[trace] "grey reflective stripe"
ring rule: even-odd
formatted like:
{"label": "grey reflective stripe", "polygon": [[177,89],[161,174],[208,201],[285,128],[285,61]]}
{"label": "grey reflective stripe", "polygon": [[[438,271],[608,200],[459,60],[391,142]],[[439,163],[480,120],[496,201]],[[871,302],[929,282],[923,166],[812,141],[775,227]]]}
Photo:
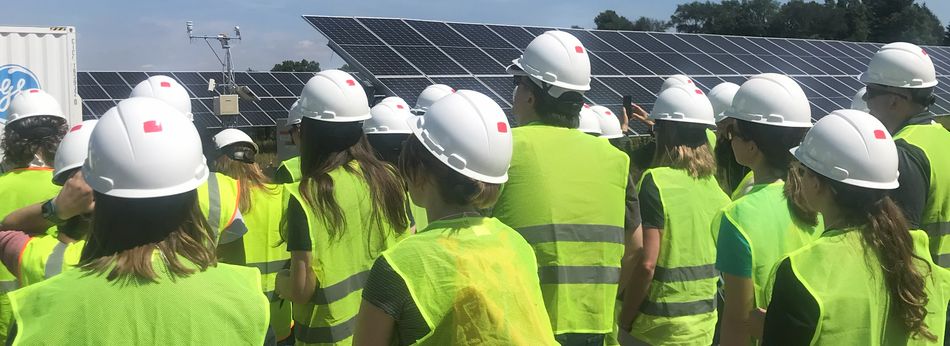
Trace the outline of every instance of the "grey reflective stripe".
{"label": "grey reflective stripe", "polygon": [[296,320],[294,322],[294,333],[296,340],[305,343],[335,343],[346,339],[353,335],[356,322],[355,316],[350,319],[335,326],[319,327],[310,327]]}
{"label": "grey reflective stripe", "polygon": [[51,254],[48,257],[45,267],[45,271],[44,276],[46,280],[54,276],[59,274],[62,270],[64,265],[64,259],[65,251],[68,245],[66,243],[58,242],[54,247]]}
{"label": "grey reflective stripe", "polygon": [[262,274],[270,274],[275,273],[285,268],[289,260],[277,260],[277,261],[254,263],[247,263],[246,266],[249,267],[253,267],[259,269]]}
{"label": "grey reflective stripe", "polygon": [[0,293],[5,293],[13,291],[19,288],[18,282],[16,280],[13,280],[9,281],[0,281]]}
{"label": "grey reflective stripe", "polygon": [[619,282],[620,268],[614,267],[590,266],[552,266],[550,267],[539,267],[539,278],[541,284],[616,284]]}
{"label": "grey reflective stripe", "polygon": [[657,266],[655,269],[654,280],[662,282],[674,282],[693,281],[705,279],[716,278],[719,274],[713,263],[708,265],[705,265],[689,267],[665,268]]}
{"label": "grey reflective stripe", "polygon": [[923,230],[932,238],[950,235],[950,222],[938,222],[936,223],[922,225],[921,228]]}
{"label": "grey reflective stripe", "polygon": [[946,268],[950,268],[950,254],[939,254],[935,259],[936,264],[942,267]]}
{"label": "grey reflective stripe", "polygon": [[643,313],[655,316],[668,317],[673,317],[695,315],[712,312],[716,310],[716,303],[715,299],[688,302],[659,302],[645,301],[641,304],[640,311]]}
{"label": "grey reflective stripe", "polygon": [[208,185],[209,203],[208,218],[208,222],[214,234],[217,236],[221,211],[221,206],[220,191],[216,174],[211,172],[207,181]]}
{"label": "grey reflective stripe", "polygon": [[347,278],[342,281],[327,287],[317,287],[311,300],[314,304],[325,305],[329,304],[344,298],[350,294],[363,288],[370,272],[367,270],[353,275]]}
{"label": "grey reflective stripe", "polygon": [[243,218],[235,218],[235,220],[224,230],[219,238],[219,244],[227,244],[238,240],[245,235],[248,231],[247,227],[244,223]]}
{"label": "grey reflective stripe", "polygon": [[574,224],[549,224],[518,228],[517,230],[528,243],[533,244],[556,242],[594,242],[624,244],[624,231],[622,227],[606,225]]}

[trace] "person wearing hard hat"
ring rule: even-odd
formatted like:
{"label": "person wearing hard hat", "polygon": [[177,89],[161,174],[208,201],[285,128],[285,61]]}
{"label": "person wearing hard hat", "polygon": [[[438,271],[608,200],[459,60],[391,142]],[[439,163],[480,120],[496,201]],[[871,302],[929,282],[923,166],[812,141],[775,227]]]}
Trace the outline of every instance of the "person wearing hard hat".
{"label": "person wearing hard hat", "polygon": [[[398,97],[387,97],[371,108],[371,118],[364,122],[363,129],[370,144],[381,159],[385,162],[395,167],[405,141],[412,133],[407,121],[413,115],[404,100]],[[425,208],[420,207],[409,198],[408,207],[411,224],[417,230],[424,229],[428,223],[428,219]]]}
{"label": "person wearing hard hat", "polygon": [[556,345],[541,295],[534,250],[517,232],[496,219],[483,216],[479,211],[491,208],[508,176],[507,172],[512,154],[512,136],[506,116],[500,107],[488,97],[475,91],[461,90],[432,103],[424,117],[415,117],[409,121],[412,132],[401,155],[399,169],[406,180],[414,200],[426,207],[433,221],[429,226],[383,253],[372,266],[363,295],[354,343],[360,345],[448,345],[477,342],[502,345]]}
{"label": "person wearing hard hat", "polygon": [[712,343],[716,322],[715,298],[718,276],[714,269],[715,255],[715,240],[708,227],[715,215],[729,200],[719,187],[715,179],[715,162],[705,135],[705,129],[714,123],[713,109],[707,97],[696,86],[674,85],[659,94],[651,116],[656,123],[657,148],[653,163],[642,175],[638,187],[643,227],[643,249],[627,286],[623,288],[623,307],[619,321],[620,328],[639,342],[655,345],[673,344],[692,345],[708,345]]}
{"label": "person wearing hard hat", "polygon": [[[179,111],[164,103],[150,98],[131,98],[121,102],[100,118],[89,142],[89,156],[82,169],[82,176],[94,191],[95,206],[92,229],[78,265],[40,283],[25,287],[10,294],[17,326],[14,344],[116,344],[127,343],[172,345],[185,344],[262,344],[267,330],[268,310],[257,270],[216,263],[214,232],[208,226],[198,207],[196,189],[209,176],[198,133]],[[89,321],[97,321],[96,328],[89,329]]]}
{"label": "person wearing hard hat", "polygon": [[300,105],[303,117],[301,124],[301,182],[284,185],[288,199],[283,232],[291,255],[291,268],[278,274],[277,291],[280,297],[294,302],[294,335],[298,344],[350,344],[360,303],[358,298],[373,262],[380,253],[394,245],[409,229],[404,184],[393,168],[377,158],[364,133],[362,123],[371,117],[366,95],[362,87],[351,75],[339,70],[326,70],[318,73],[308,81],[300,98]]}
{"label": "person wearing hard hat", "polygon": [[942,183],[950,180],[950,152],[946,149],[950,140],[950,132],[934,121],[934,116],[928,108],[934,103],[933,89],[938,83],[932,61],[925,50],[913,44],[900,42],[884,45],[872,58],[866,72],[862,73],[859,79],[866,84],[866,92],[863,98],[871,114],[883,123],[894,137],[898,150],[900,178],[900,186],[891,193],[897,204],[902,207],[912,227],[926,231],[930,235],[931,249],[934,260],[943,268],[950,268],[950,185]]}
{"label": "person wearing hard hat", "polygon": [[734,119],[723,115],[732,105],[733,99],[741,86],[728,82],[723,82],[712,88],[708,93],[708,97],[713,107],[718,131],[718,135],[706,133],[715,139],[713,149],[717,162],[717,179],[725,192],[734,200],[744,194],[752,184],[753,179],[751,170],[737,163],[731,144],[731,140],[722,135],[726,129],[734,125]]}
{"label": "person wearing hard hat", "polygon": [[[0,217],[4,217],[11,212],[20,208],[55,197],[60,188],[52,183],[53,169],[49,166],[55,159],[55,153],[57,148],[68,129],[67,119],[62,110],[58,101],[51,95],[40,89],[27,89],[16,94],[10,103],[3,139],[0,144],[8,170],[0,176]],[[4,268],[0,268],[0,339],[5,338],[9,325],[13,318],[9,307],[7,293],[17,288],[16,278]]]}
{"label": "person wearing hard hat", "polygon": [[539,277],[547,311],[558,343],[571,345],[602,344],[605,338],[613,329],[615,300],[624,246],[624,196],[628,180],[628,157],[605,141],[578,131],[579,115],[584,103],[583,93],[590,89],[590,64],[587,51],[578,39],[568,33],[560,31],[548,31],[532,40],[523,54],[507,68],[516,80],[512,111],[520,127],[513,129],[514,144],[509,177],[492,212],[492,216],[518,231],[534,248],[539,266]]}
{"label": "person wearing hard hat", "polygon": [[[4,219],[3,226],[8,231],[0,231],[0,259],[7,269],[19,279],[21,286],[25,287],[55,276],[78,263],[88,234],[91,228],[92,192],[79,171],[87,156],[89,139],[97,120],[87,120],[71,128],[59,145],[54,163],[53,183],[59,186],[68,185],[53,199],[14,211]],[[50,226],[56,226],[56,234],[45,234]]]}
{"label": "person wearing hard hat", "polygon": [[585,103],[579,113],[578,130],[589,135],[596,137],[600,137],[603,131],[601,130],[600,121],[597,114],[591,109],[591,105]]}
{"label": "person wearing hard hat", "polygon": [[455,89],[445,84],[434,84],[426,87],[417,98],[415,107],[411,110],[414,115],[424,115],[432,104],[444,97],[455,92]]}
{"label": "person wearing hard hat", "polygon": [[[300,169],[300,156],[297,155],[282,162],[276,171],[274,180],[276,183],[283,184],[298,182],[301,176]],[[299,154],[300,149],[300,124],[303,116],[300,110],[299,100],[293,103],[288,113],[288,117],[284,126],[287,130],[290,136],[292,142],[296,147]]]}
{"label": "person wearing hard hat", "polygon": [[280,185],[271,184],[254,159],[260,148],[247,134],[237,129],[224,129],[213,137],[217,157],[213,161],[215,171],[222,173],[238,181],[241,190],[239,207],[248,230],[240,242],[234,242],[235,246],[227,246],[219,251],[223,262],[243,265],[260,270],[263,293],[270,299],[270,325],[279,344],[291,337],[291,305],[279,299],[274,291],[277,273],[289,264],[290,254],[276,245],[281,243],[280,224],[284,214],[284,188]]}
{"label": "person wearing hard hat", "polygon": [[[239,206],[241,198],[240,193],[241,189],[237,180],[219,172],[215,172],[198,188],[199,204],[209,223],[216,233],[220,245],[235,243],[247,232]],[[189,121],[193,121],[191,100],[186,90],[177,81],[170,77],[161,75],[156,75],[138,83],[131,93],[130,97],[144,97],[158,99],[173,107],[186,117]]]}
{"label": "person wearing hard hat", "polygon": [[927,234],[913,229],[888,193],[899,186],[898,151],[885,125],[866,113],[853,110],[838,110],[820,119],[808,133],[800,146],[791,151],[799,161],[789,173],[787,194],[800,220],[815,225],[820,213],[828,227],[816,241],[788,255],[777,264],[770,292],[771,300],[764,317],[764,345],[896,345],[919,344],[944,345],[945,316],[950,293],[950,273],[936,265],[929,253]]}
{"label": "person wearing hard hat", "polygon": [[711,232],[717,236],[716,255],[716,269],[721,272],[724,280],[724,309],[720,335],[722,344],[748,344],[752,337],[759,338],[747,328],[751,310],[767,307],[769,299],[765,292],[772,268],[782,257],[812,242],[821,234],[823,227],[821,223],[815,226],[800,222],[793,217],[784,193],[786,186],[784,181],[793,158],[788,149],[798,145],[812,124],[810,103],[800,86],[792,79],[784,75],[766,73],[751,77],[738,90],[730,108],[723,113],[733,121],[723,130],[723,137],[729,140],[737,163],[749,168],[755,180],[748,192],[723,208],[714,219]]}

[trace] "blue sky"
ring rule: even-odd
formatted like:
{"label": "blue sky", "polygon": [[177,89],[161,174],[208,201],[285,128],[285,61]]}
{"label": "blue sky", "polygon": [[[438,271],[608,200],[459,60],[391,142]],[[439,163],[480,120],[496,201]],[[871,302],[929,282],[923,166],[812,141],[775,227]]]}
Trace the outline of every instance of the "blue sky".
{"label": "blue sky", "polygon": [[[244,40],[233,47],[235,69],[268,70],[273,64],[286,59],[316,59],[325,67],[337,67],[343,62],[326,47],[326,39],[299,16],[305,14],[390,17],[566,27],[573,25],[593,27],[593,18],[602,10],[613,9],[631,19],[642,15],[659,18],[668,18],[682,1],[660,0],[470,0],[466,1],[380,0],[296,0],[178,0],[144,1],[135,0],[71,1],[26,0],[4,3],[5,15],[0,25],[68,25],[77,27],[79,68],[86,71],[127,70],[159,71],[164,70],[216,70],[220,66],[203,41],[188,42],[184,21],[195,21],[195,33],[213,34],[230,31],[234,25],[240,25]],[[930,0],[928,4],[945,24],[950,20],[950,0]]]}

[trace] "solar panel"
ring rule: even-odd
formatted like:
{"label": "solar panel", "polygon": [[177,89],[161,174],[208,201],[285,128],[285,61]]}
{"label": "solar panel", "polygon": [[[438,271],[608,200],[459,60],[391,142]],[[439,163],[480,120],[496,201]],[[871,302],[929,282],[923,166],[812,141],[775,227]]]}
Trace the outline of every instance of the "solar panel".
{"label": "solar panel", "polygon": [[[648,32],[559,29],[525,26],[461,23],[407,19],[307,16],[306,20],[330,40],[330,47],[339,53],[349,65],[364,73],[370,81],[379,83],[385,93],[402,97],[412,104],[420,91],[433,82],[443,82],[457,88],[473,88],[486,93],[503,107],[509,107],[513,86],[503,68],[517,58],[534,37],[548,30],[561,30],[571,33],[585,45],[589,53],[593,78],[591,89],[586,95],[589,100],[616,109],[623,95],[631,95],[638,104],[651,108],[663,79],[673,74],[683,73],[692,76],[701,88],[707,90],[724,81],[740,84],[752,75],[767,72],[787,74],[798,80],[808,96],[816,119],[832,110],[849,105],[854,92],[864,84],[855,77],[865,70],[867,62],[881,44],[814,40]],[[950,71],[950,50],[939,47],[926,47],[932,54],[938,74],[944,79]],[[936,110],[950,110],[950,91],[938,88]],[[293,94],[303,85],[280,80],[282,86]],[[260,86],[278,85],[260,82]]]}

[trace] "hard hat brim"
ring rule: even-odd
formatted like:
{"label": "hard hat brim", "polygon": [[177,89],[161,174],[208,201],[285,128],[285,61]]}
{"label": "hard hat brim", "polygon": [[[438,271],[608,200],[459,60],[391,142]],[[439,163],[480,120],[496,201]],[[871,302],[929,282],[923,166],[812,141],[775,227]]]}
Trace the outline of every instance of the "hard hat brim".
{"label": "hard hat brim", "polygon": [[479,173],[469,169],[457,169],[449,164],[447,156],[434,150],[427,144],[427,140],[423,136],[423,130],[420,126],[424,121],[424,116],[413,116],[406,120],[412,133],[429,152],[441,162],[451,169],[467,177],[490,184],[502,184],[508,181],[508,172],[501,176],[490,176]]}
{"label": "hard hat brim", "polygon": [[506,73],[516,76],[528,76],[530,75],[526,72],[524,70],[520,63],[520,59],[514,59],[516,60],[512,60],[512,62],[506,69]]}
{"label": "hard hat brim", "polygon": [[789,151],[799,162],[816,173],[833,180],[849,185],[872,189],[883,190],[891,190],[899,188],[899,182],[897,178],[889,182],[876,182],[849,178],[841,179],[837,179],[831,176],[820,167],[816,167],[811,158],[807,156],[800,150],[801,146],[797,146],[789,150]]}

